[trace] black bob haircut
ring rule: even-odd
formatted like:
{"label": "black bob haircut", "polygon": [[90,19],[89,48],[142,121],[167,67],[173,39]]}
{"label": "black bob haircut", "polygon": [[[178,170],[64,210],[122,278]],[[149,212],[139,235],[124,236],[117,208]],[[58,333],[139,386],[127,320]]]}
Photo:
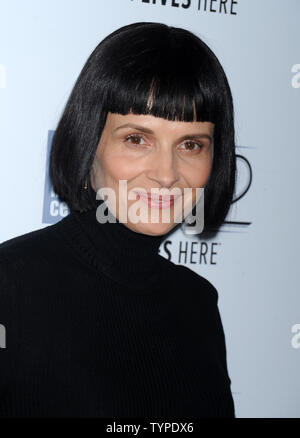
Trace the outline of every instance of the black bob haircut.
{"label": "black bob haircut", "polygon": [[[88,58],[74,86],[54,134],[50,157],[49,175],[53,189],[61,201],[66,203],[70,210],[87,211],[97,207],[96,194],[90,184],[90,173],[96,150],[104,128],[108,112],[125,115],[131,112],[135,114],[148,114],[169,120],[186,121],[206,121],[214,123],[214,152],[211,173],[204,190],[204,231],[210,228],[217,228],[223,223],[232,202],[236,179],[236,174],[233,103],[230,88],[224,71],[218,59],[207,45],[193,33],[185,29],[152,22],[138,22],[124,26],[113,32],[101,41]],[[88,190],[82,189],[87,179]]]}

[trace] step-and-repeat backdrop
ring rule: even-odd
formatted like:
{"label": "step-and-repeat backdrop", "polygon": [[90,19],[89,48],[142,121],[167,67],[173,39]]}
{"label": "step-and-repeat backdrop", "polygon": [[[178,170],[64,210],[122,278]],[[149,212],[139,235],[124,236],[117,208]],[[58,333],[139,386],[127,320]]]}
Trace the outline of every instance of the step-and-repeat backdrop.
{"label": "step-and-repeat backdrop", "polygon": [[223,65],[231,87],[235,105],[238,182],[234,202],[226,221],[217,234],[209,236],[186,235],[181,228],[161,244],[160,253],[177,264],[184,264],[211,281],[219,292],[219,307],[225,332],[228,365],[237,417],[300,417],[300,309],[298,212],[299,214],[298,173],[300,158],[299,130],[300,122],[300,0],[294,0],[131,0],[1,0],[0,5],[0,138],[1,242],[56,222],[69,213],[67,207],[59,202],[49,183],[48,160],[53,133],[62,110],[77,77],[90,53],[103,38],[120,26],[139,21],[154,21],[189,29],[203,39],[213,50]]}

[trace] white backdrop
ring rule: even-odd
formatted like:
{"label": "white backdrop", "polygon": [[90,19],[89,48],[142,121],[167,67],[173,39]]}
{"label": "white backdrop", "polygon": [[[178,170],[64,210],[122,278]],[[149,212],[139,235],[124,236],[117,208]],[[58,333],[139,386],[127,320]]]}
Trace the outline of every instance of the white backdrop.
{"label": "white backdrop", "polygon": [[299,241],[297,218],[299,203],[297,174],[300,158],[299,136],[300,68],[300,0],[294,0],[159,0],[23,0],[0,0],[0,169],[1,215],[0,242],[59,221],[68,212],[51,193],[47,172],[47,155],[58,119],[75,81],[89,54],[104,37],[121,26],[138,21],[153,21],[186,28],[200,36],[214,51],[223,65],[232,89],[235,107],[238,174],[237,196],[248,190],[232,207],[226,223],[215,236],[203,238],[185,235],[180,229],[161,245],[161,254],[189,267],[211,281],[219,292],[219,303],[226,339],[228,365],[237,417],[300,417],[300,301],[298,281]]}

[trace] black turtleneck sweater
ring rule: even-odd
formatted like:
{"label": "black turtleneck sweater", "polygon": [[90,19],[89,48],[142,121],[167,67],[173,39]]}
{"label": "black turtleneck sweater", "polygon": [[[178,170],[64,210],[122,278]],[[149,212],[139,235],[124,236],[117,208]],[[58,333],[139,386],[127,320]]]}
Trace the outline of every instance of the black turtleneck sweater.
{"label": "black turtleneck sweater", "polygon": [[[218,293],[211,283],[186,267],[173,264],[158,253],[164,236],[150,236],[132,231],[122,222],[100,224],[96,218],[96,209],[85,213],[72,212],[58,223],[8,240],[0,245],[0,388],[0,417],[126,417],[235,417],[234,406],[227,369],[225,339],[217,303]],[[6,329],[4,345],[3,325]]]}

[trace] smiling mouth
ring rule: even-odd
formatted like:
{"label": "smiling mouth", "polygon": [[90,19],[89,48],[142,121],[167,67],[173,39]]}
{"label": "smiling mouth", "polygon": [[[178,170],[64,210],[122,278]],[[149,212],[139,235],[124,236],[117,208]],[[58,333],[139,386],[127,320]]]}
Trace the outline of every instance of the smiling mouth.
{"label": "smiling mouth", "polygon": [[176,199],[180,197],[180,195],[176,195],[172,194],[168,195],[151,195],[151,193],[147,192],[147,194],[146,194],[139,192],[135,192],[138,196],[138,200],[140,200],[144,203],[148,205],[149,208],[153,207],[161,209],[170,208],[174,205]]}
{"label": "smiling mouth", "polygon": [[143,200],[147,200],[153,203],[161,203],[161,204],[173,202],[172,203],[181,195],[176,195],[172,194],[168,195],[154,195],[148,192],[146,194],[139,192],[134,192]]}

